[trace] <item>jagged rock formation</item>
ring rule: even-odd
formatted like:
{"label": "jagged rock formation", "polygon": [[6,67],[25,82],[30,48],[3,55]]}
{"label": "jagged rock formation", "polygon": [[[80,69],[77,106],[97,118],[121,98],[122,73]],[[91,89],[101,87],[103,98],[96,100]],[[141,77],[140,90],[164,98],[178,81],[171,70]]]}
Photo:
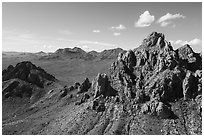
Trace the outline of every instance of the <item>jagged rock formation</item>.
{"label": "jagged rock formation", "polygon": [[94,98],[99,97],[97,96],[103,95],[104,97],[109,96],[114,96],[116,94],[114,90],[112,88],[109,83],[108,76],[105,74],[103,74],[99,73],[97,77],[93,80],[92,84],[92,88],[94,92]]}
{"label": "jagged rock formation", "polygon": [[[123,135],[171,134],[202,134],[202,54],[194,53],[189,44],[174,50],[170,43],[165,40],[165,36],[161,33],[153,32],[143,40],[142,44],[137,48],[119,53],[116,61],[112,63],[110,70],[110,75],[99,73],[95,79],[90,83],[87,77],[81,84],[77,82],[73,85],[68,87],[51,89],[44,100],[39,101],[42,105],[39,109],[39,113],[35,112],[33,117],[30,118],[30,125],[34,120],[38,114],[40,119],[48,116],[51,120],[42,124],[34,125],[30,128],[28,132],[22,132],[28,134],[58,134],[88,134]],[[10,86],[3,86],[5,87],[3,92],[12,90],[14,87],[18,86],[18,82],[11,82]],[[9,66],[5,72],[15,70],[13,66]],[[98,57],[96,52],[91,52],[92,56]],[[16,75],[19,79],[27,76]],[[57,54],[63,52],[68,52],[61,49]],[[57,101],[51,101],[57,95]],[[77,52],[80,50],[76,48],[73,52]],[[21,123],[26,123],[29,118]],[[22,91],[22,96],[26,96]],[[45,115],[40,115],[41,111]],[[30,81],[30,84],[36,85]],[[5,78],[9,77],[5,74]],[[36,129],[39,125],[40,129]]]}
{"label": "jagged rock formation", "polygon": [[14,68],[12,65],[8,66],[8,68],[2,71],[2,80],[4,81],[15,78],[18,78],[22,80],[36,85],[40,87],[43,87],[45,83],[45,82],[50,81],[54,81],[56,80],[55,77],[49,74],[44,70],[41,68],[36,66],[30,62],[29,61],[25,61],[20,63],[18,63]]}
{"label": "jagged rock formation", "polygon": [[[113,87],[123,95],[127,94],[124,92],[129,92],[129,97],[134,98],[137,92],[142,92],[151,99],[158,97],[165,101],[169,101],[177,98],[181,98],[185,93],[192,97],[188,91],[185,87],[185,85],[189,85],[189,77],[188,75],[185,81],[184,79],[187,72],[193,75],[196,70],[201,70],[201,58],[198,54],[193,52],[189,45],[186,45],[176,50],[173,49],[170,43],[166,41],[164,35],[160,33],[153,32],[143,41],[142,45],[132,51],[131,50],[123,54],[119,54],[117,61],[114,62],[111,67],[111,80]],[[198,94],[198,93],[194,86],[193,94]],[[184,81],[184,85],[182,88],[183,82]],[[196,86],[199,83],[195,83]]]}
{"label": "jagged rock formation", "polygon": [[150,115],[154,115],[158,116],[162,118],[168,118],[170,117],[172,113],[170,108],[168,107],[170,106],[168,106],[162,102],[156,99],[152,100],[144,104],[141,109],[141,112],[145,114],[149,113]]}
{"label": "jagged rock formation", "polygon": [[88,78],[86,78],[82,84],[78,87],[78,93],[80,93],[87,92],[90,87],[91,87],[91,83],[90,83]]}

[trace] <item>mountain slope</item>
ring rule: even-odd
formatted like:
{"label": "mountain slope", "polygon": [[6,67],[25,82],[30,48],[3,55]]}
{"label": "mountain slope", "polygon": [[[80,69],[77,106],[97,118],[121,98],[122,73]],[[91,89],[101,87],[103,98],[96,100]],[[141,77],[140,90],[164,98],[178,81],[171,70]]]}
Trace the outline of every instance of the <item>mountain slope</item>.
{"label": "mountain slope", "polygon": [[[161,135],[175,135],[202,134],[202,57],[191,49],[190,45],[186,45],[176,50],[173,49],[170,43],[165,40],[165,36],[161,33],[154,32],[145,38],[139,47],[129,51],[119,52],[117,59],[111,65],[109,74],[100,73],[91,81],[87,78],[81,83],[76,83],[71,86],[62,86],[58,85],[50,87],[40,99],[14,119],[3,122],[3,134],[55,134],[78,135],[84,134],[93,135]],[[111,56],[118,52],[113,50],[107,53]],[[100,57],[108,57],[102,52]]]}

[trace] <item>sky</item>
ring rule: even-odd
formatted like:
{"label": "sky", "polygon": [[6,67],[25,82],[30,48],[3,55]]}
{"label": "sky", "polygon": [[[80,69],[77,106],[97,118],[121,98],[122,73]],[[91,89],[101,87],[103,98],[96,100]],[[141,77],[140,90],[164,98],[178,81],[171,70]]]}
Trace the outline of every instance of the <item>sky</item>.
{"label": "sky", "polygon": [[68,48],[79,47],[87,51],[95,50],[100,51],[119,47],[127,50],[136,48],[141,44],[144,38],[154,31],[160,32],[164,34],[167,41],[170,41],[172,45],[175,49],[187,43],[197,52],[201,52],[202,48],[202,2],[196,2],[192,3],[188,2],[182,3],[175,2],[171,3],[163,2],[165,3],[153,2],[154,3],[146,2],[135,2],[131,3],[125,2],[101,3],[103,2],[93,3],[73,3],[69,2],[65,3],[60,2],[44,3],[40,2],[36,3],[28,2],[29,3],[9,2],[10,3],[3,2],[2,7],[2,50],[5,51],[32,52],[37,52],[42,51],[49,52],[53,52],[60,48]]}

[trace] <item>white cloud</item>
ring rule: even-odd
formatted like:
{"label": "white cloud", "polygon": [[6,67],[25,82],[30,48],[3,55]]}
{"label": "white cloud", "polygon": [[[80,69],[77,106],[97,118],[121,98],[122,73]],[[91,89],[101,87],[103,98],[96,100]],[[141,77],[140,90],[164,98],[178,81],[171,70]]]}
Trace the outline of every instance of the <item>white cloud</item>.
{"label": "white cloud", "polygon": [[202,41],[199,39],[196,38],[190,41],[176,40],[170,40],[171,43],[174,48],[175,49],[176,49],[186,44],[188,44],[192,47],[195,52],[201,52],[202,48]]}
{"label": "white cloud", "polygon": [[142,14],[141,14],[138,20],[135,24],[135,27],[146,27],[150,26],[153,21],[154,23],[155,17],[148,12],[150,11],[146,11]]}
{"label": "white cloud", "polygon": [[113,33],[114,36],[118,36],[122,34],[120,33],[114,32],[116,33]]}
{"label": "white cloud", "polygon": [[191,45],[201,45],[202,43],[203,42],[199,39],[196,38],[192,40],[188,43]]}
{"label": "white cloud", "polygon": [[100,30],[93,30],[92,32],[96,33],[100,33]]}
{"label": "white cloud", "polygon": [[120,24],[117,26],[113,26],[109,29],[114,30],[120,30],[118,31],[126,29],[126,27],[124,25]]}
{"label": "white cloud", "polygon": [[159,23],[161,27],[165,27],[173,22],[172,21],[172,20],[182,18],[184,19],[186,17],[180,14],[180,13],[172,15],[173,14],[167,13],[167,14],[163,16],[158,19],[157,23]]}

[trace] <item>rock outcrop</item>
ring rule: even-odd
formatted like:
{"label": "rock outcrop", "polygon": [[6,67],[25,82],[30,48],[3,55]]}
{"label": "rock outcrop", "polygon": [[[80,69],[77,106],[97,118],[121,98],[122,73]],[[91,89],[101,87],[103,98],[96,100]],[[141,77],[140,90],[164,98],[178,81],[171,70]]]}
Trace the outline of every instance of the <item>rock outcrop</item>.
{"label": "rock outcrop", "polygon": [[88,78],[86,78],[83,83],[79,86],[78,87],[78,93],[80,93],[87,92],[90,87],[91,87],[91,83],[90,83]]}
{"label": "rock outcrop", "polygon": [[99,97],[97,96],[103,95],[104,97],[107,96],[114,96],[116,93],[112,88],[110,85],[108,78],[109,77],[105,74],[103,74],[99,73],[97,77],[93,80],[92,84],[92,88],[94,91],[94,98]]}
{"label": "rock outcrop", "polygon": [[[153,32],[146,38],[140,46],[132,51],[131,49],[125,53],[120,53],[117,60],[112,64],[111,69],[110,81],[113,88],[119,92],[120,96],[126,96],[133,99],[138,97],[143,98],[142,96],[152,99],[159,96],[162,100],[167,101],[173,100],[177,98],[180,98],[189,94],[197,94],[197,90],[196,87],[200,87],[198,88],[201,89],[200,84],[197,82],[199,78],[194,77],[193,75],[198,75],[194,73],[196,72],[199,76],[199,70],[201,70],[201,58],[198,54],[193,52],[193,51],[189,45],[185,45],[177,50],[174,50],[170,43],[165,40],[165,36],[161,33]],[[195,90],[190,91],[192,83],[191,84],[191,79],[193,79],[195,87],[191,88]],[[188,73],[193,76],[188,77]],[[188,93],[192,91],[194,93]]]}
{"label": "rock outcrop", "polygon": [[28,61],[24,61],[19,63],[14,67],[10,65],[7,69],[3,70],[2,75],[2,80],[4,81],[15,78],[18,78],[22,80],[36,85],[40,87],[43,87],[45,83],[45,82],[52,81],[56,81],[56,78],[53,76],[49,74],[43,69],[39,67],[35,66],[35,65]]}
{"label": "rock outcrop", "polygon": [[141,109],[141,112],[145,114],[155,115],[165,119],[165,118],[169,118],[170,117],[172,113],[171,110],[167,105],[160,101],[156,99],[152,100],[144,104]]}
{"label": "rock outcrop", "polygon": [[[112,63],[109,75],[100,72],[94,80],[90,83],[88,77],[81,83],[76,83],[70,87],[62,86],[50,90],[46,95],[50,97],[39,101],[42,106],[39,113],[35,112],[35,119],[38,114],[44,114],[38,116],[42,119],[45,114],[53,120],[48,122],[48,126],[40,128],[39,134],[48,134],[52,133],[63,134],[125,134],[184,134],[202,134],[202,55],[194,52],[189,44],[174,50],[170,42],[165,41],[165,36],[161,33],[154,32],[145,38],[140,46],[132,50],[124,51],[120,52],[115,62]],[[35,76],[30,76],[30,72],[35,74],[40,70],[31,68],[28,72],[23,69],[15,71],[17,67],[9,66],[8,69],[3,71],[3,79],[12,78],[13,74],[20,79],[26,80],[30,82],[25,84],[30,84],[37,87],[35,82],[42,77],[44,73],[34,80]],[[16,89],[23,89],[20,96],[31,97],[35,90],[22,87],[21,80],[11,81],[8,80],[3,82],[3,98],[9,98],[13,95],[19,95],[19,92],[15,93]],[[105,59],[109,56],[115,55],[116,51],[110,51],[99,59]],[[60,112],[56,114],[56,120],[52,115],[56,110]],[[90,52],[95,57],[99,57],[96,52]],[[55,93],[59,99],[53,101]],[[31,128],[31,132],[35,131],[36,125]],[[75,47],[76,51],[72,51],[73,53],[81,51]],[[42,80],[50,80],[44,76]],[[64,52],[64,50],[59,50],[59,53]],[[74,49],[67,49],[69,52]],[[25,90],[30,92],[25,94]],[[33,81],[29,79],[30,77]]]}

